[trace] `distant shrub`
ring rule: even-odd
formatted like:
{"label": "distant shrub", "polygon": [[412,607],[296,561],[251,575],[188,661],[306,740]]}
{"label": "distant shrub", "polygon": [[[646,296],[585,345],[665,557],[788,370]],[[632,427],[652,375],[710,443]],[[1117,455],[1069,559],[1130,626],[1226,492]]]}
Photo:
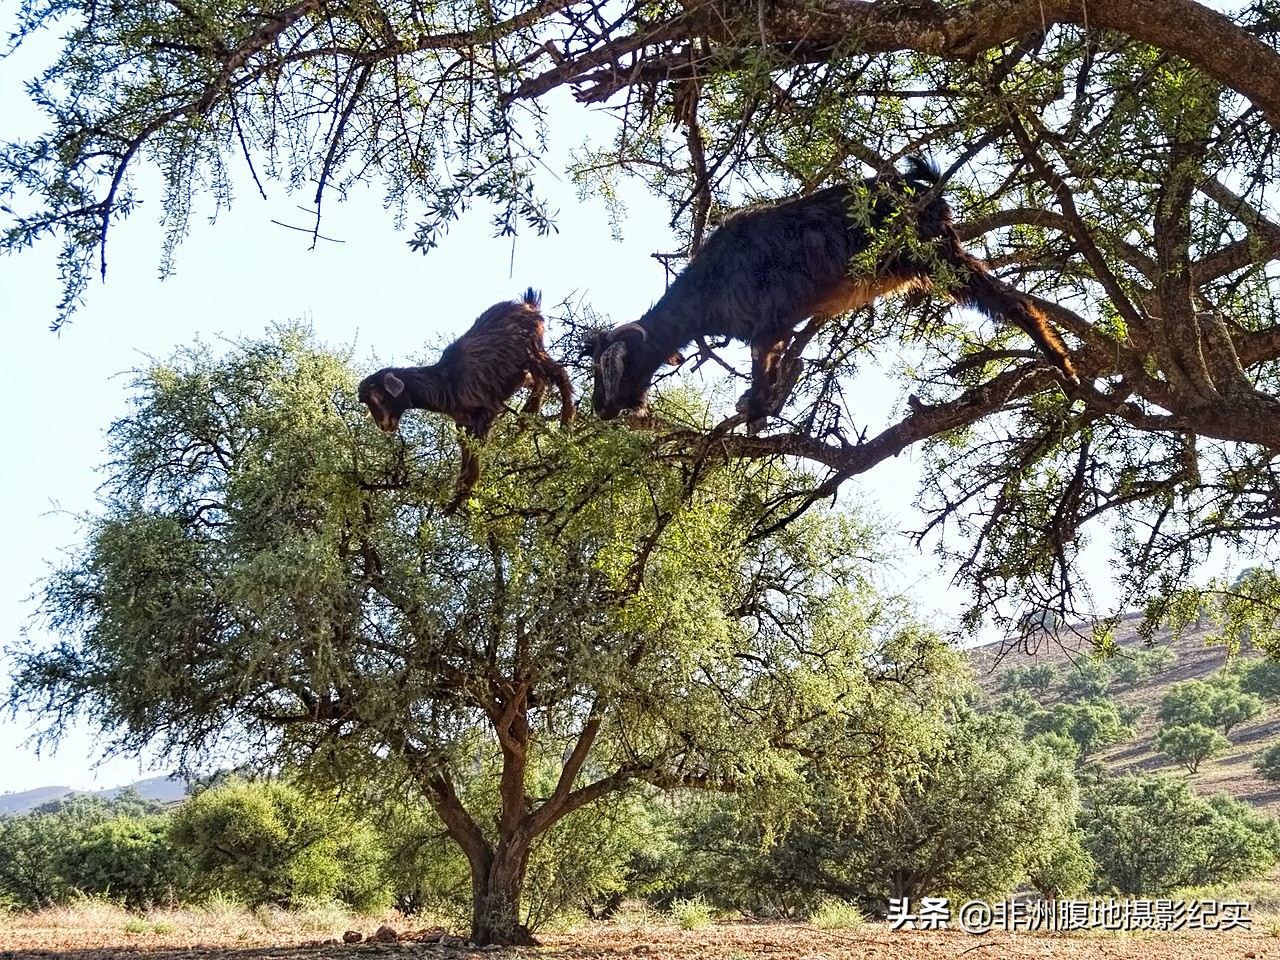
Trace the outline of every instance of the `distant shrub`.
{"label": "distant shrub", "polygon": [[1256,694],[1269,701],[1280,701],[1280,663],[1270,658],[1253,661],[1240,668],[1240,686],[1243,692]]}
{"label": "distant shrub", "polygon": [[670,913],[675,921],[682,929],[691,930],[703,929],[711,924],[713,918],[711,906],[700,896],[690,899],[678,899],[673,901],[670,908]]}
{"label": "distant shrub", "polygon": [[1230,741],[1216,731],[1200,723],[1167,725],[1160,730],[1156,739],[1157,749],[1168,756],[1194,774],[1204,760],[1220,755],[1230,747]]}
{"label": "distant shrub", "polygon": [[248,904],[275,903],[297,906],[339,898],[360,910],[386,908],[391,899],[379,866],[381,857],[372,828],[349,817],[331,802],[305,795],[288,784],[276,781],[251,782],[232,780],[189,799],[173,815],[171,836],[175,844],[185,851],[199,871],[206,890],[225,893]]}
{"label": "distant shrub", "polygon": [[1280,743],[1264,750],[1254,762],[1254,767],[1264,779],[1274,782],[1280,782]]}
{"label": "distant shrub", "polygon": [[1002,691],[1013,692],[1021,690],[1028,686],[1027,674],[1029,669],[1024,665],[1015,665],[1006,669],[999,677],[998,688]]}
{"label": "distant shrub", "polygon": [[1057,672],[1051,664],[1038,664],[1028,668],[1026,675],[1026,685],[1036,693],[1042,696],[1048,693],[1057,676]]}
{"label": "distant shrub", "polygon": [[1214,674],[1210,682],[1195,680],[1184,681],[1171,685],[1162,698],[1159,709],[1160,719],[1167,725],[1182,725],[1201,724],[1208,727],[1219,728],[1225,733],[1258,715],[1263,710],[1263,702],[1259,695],[1242,691],[1239,676],[1233,673]]}
{"label": "distant shrub", "polygon": [[865,916],[858,906],[843,900],[830,898],[823,900],[811,914],[809,919],[812,924],[821,929],[856,929],[866,922]]}
{"label": "distant shrub", "polygon": [[1078,745],[1081,758],[1087,758],[1094,752],[1132,735],[1132,727],[1127,724],[1113,701],[1106,699],[1082,703],[1059,703],[1051,710],[1041,711],[1028,717],[1024,725],[1029,736],[1051,732],[1068,737]]}
{"label": "distant shrub", "polygon": [[112,801],[90,796],[76,796],[44,804],[29,813],[0,817],[0,896],[30,909],[68,902],[79,894],[104,894],[133,906],[184,895],[191,875],[184,857],[168,842],[168,816],[159,805],[145,801],[133,791],[125,791]]}
{"label": "distant shrub", "polygon": [[1112,678],[1111,668],[1104,664],[1088,661],[1078,665],[1076,669],[1067,673],[1063,680],[1063,693],[1066,698],[1079,701],[1096,700],[1105,698]]}
{"label": "distant shrub", "polygon": [[1147,661],[1140,652],[1130,653],[1126,651],[1118,655],[1114,667],[1114,674],[1117,681],[1125,687],[1134,687],[1145,680],[1150,676],[1150,667]]}

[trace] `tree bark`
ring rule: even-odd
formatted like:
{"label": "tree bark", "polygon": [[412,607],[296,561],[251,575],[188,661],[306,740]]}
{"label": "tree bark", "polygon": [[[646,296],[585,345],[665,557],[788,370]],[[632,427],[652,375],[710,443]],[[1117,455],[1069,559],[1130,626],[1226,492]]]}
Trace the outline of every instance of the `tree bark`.
{"label": "tree bark", "polygon": [[479,872],[472,863],[473,905],[471,939],[476,945],[537,946],[538,942],[521,920],[521,901],[531,841],[523,831],[516,836],[504,839],[484,870]]}

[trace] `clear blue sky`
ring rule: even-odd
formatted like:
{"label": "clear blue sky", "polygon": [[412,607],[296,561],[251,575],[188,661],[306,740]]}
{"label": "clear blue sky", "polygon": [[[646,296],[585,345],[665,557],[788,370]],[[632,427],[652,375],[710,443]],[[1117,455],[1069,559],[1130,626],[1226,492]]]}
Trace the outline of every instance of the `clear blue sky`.
{"label": "clear blue sky", "polygon": [[[328,204],[323,234],[343,240],[308,251],[309,237],[271,224],[273,219],[306,224],[307,191],[291,195],[272,183],[265,203],[249,183],[237,183],[237,204],[213,225],[194,215],[191,235],[179,251],[176,277],[158,281],[160,191],[147,190],[141,208],[110,235],[108,281],[92,283],[86,304],[59,336],[47,332],[59,295],[54,242],[15,257],[0,257],[0,310],[5,334],[0,391],[5,443],[0,492],[0,645],[15,644],[30,619],[32,585],[77,539],[77,515],[93,509],[109,424],[127,411],[126,372],[193,340],[260,335],[271,323],[305,317],[323,341],[336,347],[355,343],[357,357],[389,363],[415,362],[439,335],[461,332],[490,303],[514,297],[529,285],[542,289],[547,307],[576,291],[614,323],[636,319],[664,290],[664,273],[650,253],[676,249],[665,204],[631,190],[623,242],[614,242],[603,202],[579,199],[568,179],[557,185],[548,173],[541,182],[558,212],[559,233],[548,238],[522,237],[515,243],[490,237],[487,212],[476,209],[452,230],[443,246],[425,257],[411,251],[382,208],[377,190]],[[92,730],[82,726],[70,731],[57,751],[38,757],[27,744],[33,717],[0,718],[0,793],[56,783],[86,790],[114,786],[166,769],[161,759],[152,768],[130,757],[92,767],[99,756]],[[40,118],[28,104],[21,83],[40,69],[53,46],[50,39],[0,62],[0,140],[37,136]],[[912,451],[848,485],[850,495],[861,493],[895,526],[911,527],[916,453]],[[565,104],[547,164],[562,171],[565,155],[588,135],[607,136],[608,118]],[[901,589],[914,589],[926,608],[948,604],[933,558],[913,556],[904,541]],[[897,400],[894,389],[868,376],[867,408],[886,412]],[[0,0],[0,29],[7,35],[15,19],[14,0]],[[0,662],[0,685],[7,685],[8,662]]]}

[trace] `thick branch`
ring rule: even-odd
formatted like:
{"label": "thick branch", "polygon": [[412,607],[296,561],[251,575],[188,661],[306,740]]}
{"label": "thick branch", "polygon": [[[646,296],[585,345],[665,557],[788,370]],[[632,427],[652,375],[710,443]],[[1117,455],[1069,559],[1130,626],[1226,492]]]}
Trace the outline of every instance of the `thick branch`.
{"label": "thick branch", "polygon": [[762,37],[772,51],[783,51],[793,63],[825,62],[837,50],[870,54],[910,50],[946,59],[970,60],[985,52],[1062,23],[1112,29],[1185,58],[1201,70],[1252,100],[1275,128],[1280,129],[1280,54],[1229,18],[1194,0],[991,0],[952,7],[922,0],[908,4],[838,0],[739,4],[712,0],[699,5],[686,4],[686,12],[664,23],[645,26],[644,31],[601,46],[529,81],[515,91],[515,98],[536,97],[561,84],[582,81],[587,73],[611,63],[620,66],[620,57],[653,43],[705,37],[731,50],[736,46],[756,46]]}

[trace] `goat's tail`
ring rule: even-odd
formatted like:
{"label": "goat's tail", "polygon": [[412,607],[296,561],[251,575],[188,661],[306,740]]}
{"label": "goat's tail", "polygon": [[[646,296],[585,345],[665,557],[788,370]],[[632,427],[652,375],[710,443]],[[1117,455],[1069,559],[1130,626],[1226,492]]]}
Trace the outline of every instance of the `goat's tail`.
{"label": "goat's tail", "polygon": [[523,302],[527,305],[535,309],[540,308],[541,300],[541,293],[530,286],[523,295]]}
{"label": "goat's tail", "polygon": [[964,251],[957,238],[952,234],[953,254],[968,273],[967,279],[951,293],[958,303],[980,310],[990,318],[1011,323],[1027,333],[1049,360],[1073,383],[1078,383],[1079,379],[1062,338],[1047,316],[1033,304],[1031,300],[1019,291],[991,275],[981,261]]}
{"label": "goat's tail", "polygon": [[941,180],[941,172],[936,163],[922,156],[913,154],[904,158],[906,169],[902,176],[907,182],[916,187],[931,188]]}

